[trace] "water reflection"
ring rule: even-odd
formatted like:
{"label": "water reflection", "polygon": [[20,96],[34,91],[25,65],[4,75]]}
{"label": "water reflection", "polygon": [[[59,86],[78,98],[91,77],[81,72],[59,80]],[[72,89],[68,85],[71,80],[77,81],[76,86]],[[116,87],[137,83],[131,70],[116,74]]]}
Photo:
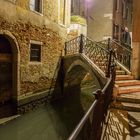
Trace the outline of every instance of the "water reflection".
{"label": "water reflection", "polygon": [[53,102],[26,114],[16,120],[13,121],[0,127],[0,139],[3,140],[55,140],[64,140],[68,137],[75,127],[79,122],[83,116],[88,107],[90,106],[94,99],[92,95],[91,94],[94,88],[88,88],[88,90],[83,89],[81,93],[80,88],[81,87],[76,87],[78,88],[70,89],[65,90],[67,91],[66,96],[62,99],[58,101]]}

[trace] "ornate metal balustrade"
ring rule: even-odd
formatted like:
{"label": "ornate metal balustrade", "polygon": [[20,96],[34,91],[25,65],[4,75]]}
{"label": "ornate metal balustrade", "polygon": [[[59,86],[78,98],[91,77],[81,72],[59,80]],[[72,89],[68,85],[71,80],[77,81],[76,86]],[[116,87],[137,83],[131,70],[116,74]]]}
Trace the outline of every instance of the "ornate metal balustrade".
{"label": "ornate metal balustrade", "polygon": [[65,55],[70,55],[79,53],[83,53],[87,56],[89,56],[87,57],[95,63],[93,64],[96,64],[106,75],[108,78],[110,75],[110,67],[111,65],[114,61],[114,52],[111,50],[109,50],[105,48],[98,43],[93,41],[87,37],[86,37],[82,35],[78,37],[65,43]]}
{"label": "ornate metal balustrade", "polygon": [[98,44],[104,48],[109,50],[110,46],[110,38],[108,39],[97,42]]}
{"label": "ornate metal balustrade", "polygon": [[132,52],[131,48],[127,48],[124,46],[113,40],[111,40],[110,45],[110,46],[115,52],[116,60],[118,61],[130,71],[131,71],[131,64]]}
{"label": "ornate metal balustrade", "polygon": [[122,45],[119,43],[113,40],[109,39],[108,40],[104,40],[97,43],[104,48],[109,49],[107,50],[112,49],[114,51],[116,60],[121,64],[127,69],[130,71],[131,71],[131,63],[132,53],[132,49],[130,47],[126,47],[126,45]]}
{"label": "ornate metal balustrade", "polygon": [[69,140],[93,140],[98,140],[100,139],[102,135],[103,125],[105,121],[107,114],[108,107],[110,103],[112,98],[113,88],[115,80],[116,73],[114,61],[114,54],[113,50],[106,48],[103,46],[101,45],[106,45],[104,44],[111,45],[107,43],[109,42],[105,42],[101,44],[97,42],[94,42],[90,39],[82,35],[70,41],[65,43],[65,55],[71,55],[79,53],[83,53],[99,67],[106,75],[109,79],[108,83],[105,86],[103,90],[99,90],[94,93],[96,99],[91,106],[80,122],[75,129],[68,139]]}
{"label": "ornate metal balustrade", "polygon": [[69,140],[100,140],[103,136],[103,126],[105,122],[105,119],[107,115],[107,111],[109,106],[112,99],[112,95],[115,78],[116,74],[115,73],[115,66],[111,67],[111,76],[108,82],[104,88],[102,89],[104,90],[98,90],[92,94],[95,95],[95,99],[96,99],[91,106],[87,112],[81,120],[80,122],[76,127],[68,139]]}
{"label": "ornate metal balustrade", "polygon": [[79,53],[80,49],[79,51],[80,47],[79,49],[81,38],[80,36],[77,37],[65,43],[65,55],[69,55]]}

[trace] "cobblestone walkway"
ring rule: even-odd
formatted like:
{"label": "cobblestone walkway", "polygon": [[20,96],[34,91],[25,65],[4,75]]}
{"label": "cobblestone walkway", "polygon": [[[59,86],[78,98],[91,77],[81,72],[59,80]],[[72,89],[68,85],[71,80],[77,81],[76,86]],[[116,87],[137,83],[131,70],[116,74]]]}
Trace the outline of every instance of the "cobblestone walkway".
{"label": "cobblestone walkway", "polygon": [[123,110],[111,109],[110,108],[109,114],[108,123],[106,127],[105,134],[103,140],[140,140],[140,112],[128,112]]}

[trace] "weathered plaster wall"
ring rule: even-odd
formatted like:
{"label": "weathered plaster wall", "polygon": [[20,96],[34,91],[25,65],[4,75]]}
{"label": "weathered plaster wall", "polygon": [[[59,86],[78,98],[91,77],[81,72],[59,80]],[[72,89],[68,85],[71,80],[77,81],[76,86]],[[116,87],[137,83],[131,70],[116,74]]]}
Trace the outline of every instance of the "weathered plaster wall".
{"label": "weathered plaster wall", "polygon": [[[29,0],[17,0],[14,4],[13,2],[9,2],[9,0],[1,0],[0,5],[2,5],[0,9],[0,30],[7,30],[11,32],[17,40],[19,46],[20,54],[20,90],[18,94],[23,95],[34,93],[45,90],[50,88],[54,74],[56,70],[59,59],[59,57],[61,54],[61,50],[63,50],[63,44],[66,37],[66,28],[58,24],[58,8],[55,0],[44,0],[43,9],[44,7],[43,14],[43,15],[40,14],[29,10]],[[30,40],[34,40],[37,41],[42,42],[41,53],[41,62],[30,62],[30,50],[29,43],[30,45]]]}
{"label": "weathered plaster wall", "polygon": [[87,16],[86,15],[86,11],[87,12],[85,8],[86,8],[86,2],[88,1],[82,0],[71,0],[72,5],[72,9],[71,14],[74,15],[79,15],[83,17]]}
{"label": "weathered plaster wall", "polygon": [[[30,10],[29,7],[29,0],[16,0],[16,2],[14,3],[8,1],[10,0],[1,0],[0,3],[0,5],[4,5],[0,7],[0,16],[5,18],[7,20],[13,23],[14,22],[20,21],[24,23],[29,22],[32,24],[40,27],[45,26],[50,29],[51,29],[59,34],[62,38],[66,38],[66,28],[64,27],[68,26],[69,23],[66,24],[66,26],[60,26],[58,20],[58,15],[59,17],[58,10],[58,3],[54,0],[48,1],[50,0],[44,0],[43,7],[43,13],[38,13]],[[68,11],[67,14],[69,13]]]}
{"label": "weathered plaster wall", "polygon": [[88,36],[94,40],[98,41],[112,36],[112,20],[113,4],[113,0],[92,0],[94,1],[90,1],[88,5],[88,10],[87,8],[88,12]]}
{"label": "weathered plaster wall", "polygon": [[[20,49],[20,66],[21,90],[21,94],[27,93],[32,91],[36,91],[49,87],[50,82],[53,77],[59,58],[63,45],[62,46],[62,41],[58,34],[49,29],[48,30],[45,26],[41,28],[34,25],[31,25],[31,23],[23,23],[19,22],[13,23],[14,24],[8,22],[1,18],[0,19],[0,30],[9,30],[16,38],[18,42]],[[42,53],[41,54],[41,62],[30,62],[30,47],[29,49],[30,40],[34,40],[43,42],[42,48],[41,49]]]}
{"label": "weathered plaster wall", "polygon": [[133,48],[132,63],[132,73],[135,77],[136,79],[140,79],[140,27],[139,29],[140,25],[140,9],[139,4],[140,6],[140,1],[138,0],[134,0],[133,3],[133,23],[132,27],[133,31],[132,30],[133,35],[132,40],[133,38],[133,42],[132,44]]}

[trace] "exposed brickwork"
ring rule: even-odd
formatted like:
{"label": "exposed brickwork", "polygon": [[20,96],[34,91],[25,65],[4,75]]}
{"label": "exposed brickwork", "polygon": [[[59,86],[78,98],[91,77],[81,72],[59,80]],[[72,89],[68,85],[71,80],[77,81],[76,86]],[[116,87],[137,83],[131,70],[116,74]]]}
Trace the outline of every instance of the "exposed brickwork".
{"label": "exposed brickwork", "polygon": [[[21,89],[20,94],[24,94],[28,92],[36,92],[36,91],[45,89],[50,87],[50,84],[54,74],[63,46],[62,41],[58,34],[50,29],[49,29],[44,26],[42,28],[31,24],[30,22],[24,23],[23,23],[19,21],[15,23],[11,24],[13,23],[8,22],[1,17],[0,20],[0,30],[8,30],[14,35],[18,42],[20,51],[20,61]],[[39,41],[43,43],[41,50],[41,62],[30,62],[30,50],[29,43],[30,45],[30,40],[32,40]]]}

